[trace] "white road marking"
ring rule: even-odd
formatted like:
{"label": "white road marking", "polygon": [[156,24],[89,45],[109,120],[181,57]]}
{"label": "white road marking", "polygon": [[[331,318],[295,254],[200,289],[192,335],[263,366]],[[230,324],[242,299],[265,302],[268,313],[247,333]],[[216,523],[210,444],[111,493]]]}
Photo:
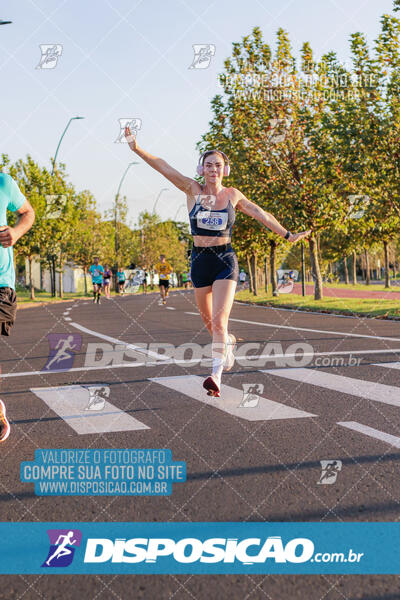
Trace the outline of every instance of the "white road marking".
{"label": "white road marking", "polygon": [[[130,362],[100,366],[77,367],[66,370],[66,369],[53,370],[3,373],[2,378],[33,376],[46,376],[50,374],[89,371],[109,369],[141,367],[145,366],[150,367],[160,366],[160,362],[137,362]],[[400,349],[389,349],[387,350],[339,351],[335,352],[304,353],[307,356],[315,356],[357,354],[400,353]],[[260,355],[252,355],[246,356],[236,355],[236,359],[256,360],[261,359],[272,360],[288,357],[296,357],[294,353],[288,353],[286,354],[276,354],[272,356],[270,354]],[[198,359],[180,360],[169,359],[164,361],[162,365],[169,364],[183,365],[187,367],[191,365],[198,365]],[[399,367],[390,367],[393,368],[400,368],[400,363],[377,363],[372,366],[384,366],[388,367],[394,364],[399,364]]]}
{"label": "white road marking", "polygon": [[90,396],[87,387],[79,385],[66,386],[45,388],[32,388],[31,391],[48,405],[50,409],[61,417],[80,435],[89,434],[138,430],[149,429],[148,426],[106,401],[102,410],[97,412],[86,410]]}
{"label": "white road marking", "polygon": [[243,391],[226,385],[221,385],[221,398],[212,398],[208,396],[202,386],[203,378],[196,376],[178,376],[174,377],[149,378],[149,380],[173,390],[186,395],[192,399],[199,401],[219,409],[229,414],[251,421],[286,419],[301,418],[318,416],[268,399],[260,396],[259,401],[257,406],[251,408],[247,407],[240,407],[243,397]]}
{"label": "white road marking", "polygon": [[67,321],[71,321],[73,320],[69,317],[64,317],[64,320]]}
{"label": "white road marking", "polygon": [[72,322],[71,325],[79,330],[89,334],[95,337],[98,337],[114,344],[122,344],[126,346],[126,348],[134,350],[142,354],[156,358],[159,360],[169,360],[169,357],[164,354],[159,354],[155,352],[146,349],[117,339],[113,337],[94,331],[82,326],[78,323]]}
{"label": "white road marking", "polygon": [[400,369],[400,362],[393,362],[391,363],[378,363],[371,365],[374,366],[380,366],[385,368],[396,369]]}
{"label": "white road marking", "polygon": [[168,307],[167,305],[166,309],[171,310],[176,310],[176,308],[172,307]]}
{"label": "white road marking", "polygon": [[234,303],[239,305],[250,306],[250,307],[275,311],[286,311],[300,313],[316,315],[331,316],[340,318],[344,318],[359,319],[359,315],[345,315],[333,312],[327,313],[320,312],[316,311],[304,310],[289,308],[285,308],[281,306],[277,307],[271,306],[266,306],[258,304],[248,303],[236,300],[235,299]]}
{"label": "white road marking", "polygon": [[387,443],[397,448],[400,448],[400,438],[390,434],[386,433],[365,425],[352,421],[337,423],[342,426],[361,433]]}
{"label": "white road marking", "polygon": [[392,386],[374,382],[361,380],[316,370],[301,368],[291,368],[287,369],[273,369],[263,370],[260,372],[308,384],[375,401],[395,406],[400,406],[400,387]]}
{"label": "white road marking", "polygon": [[[257,322],[246,320],[234,318],[230,317],[229,322],[237,322],[252,325],[298,331],[302,331],[337,335],[349,337],[363,338],[372,339],[378,339],[388,341],[400,341],[400,338],[386,337],[382,336],[361,334],[355,333],[343,332],[328,330],[322,330],[292,326],[273,324],[262,322]],[[191,312],[185,312],[185,314],[196,315],[200,316],[199,313]]]}

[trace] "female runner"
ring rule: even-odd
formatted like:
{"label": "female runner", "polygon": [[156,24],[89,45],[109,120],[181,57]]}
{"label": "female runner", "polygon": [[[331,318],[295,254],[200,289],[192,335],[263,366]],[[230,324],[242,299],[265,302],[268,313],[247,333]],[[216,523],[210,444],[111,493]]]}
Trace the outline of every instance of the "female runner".
{"label": "female runner", "polygon": [[227,188],[222,185],[223,177],[229,175],[230,169],[228,157],[220,150],[208,150],[200,158],[197,170],[198,174],[204,176],[204,183],[200,184],[192,178],[184,176],[162,159],[154,156],[139,147],[128,126],[125,133],[130,149],[182,191],[186,193],[190,222],[194,243],[191,260],[191,277],[195,292],[195,298],[201,316],[212,338],[212,374],[202,383],[209,395],[219,397],[222,371],[230,369],[234,363],[233,351],[236,339],[232,334],[228,334],[228,322],[234,298],[238,275],[238,264],[236,256],[230,244],[236,209],[256,219],[272,231],[291,242],[295,242],[309,235],[311,230],[294,234],[285,229],[274,217],[249,200],[238,189],[231,187]]}

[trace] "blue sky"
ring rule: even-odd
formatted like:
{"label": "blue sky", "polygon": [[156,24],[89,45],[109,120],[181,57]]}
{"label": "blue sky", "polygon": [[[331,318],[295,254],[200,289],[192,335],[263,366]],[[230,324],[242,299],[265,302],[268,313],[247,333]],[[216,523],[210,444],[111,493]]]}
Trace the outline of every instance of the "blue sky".
{"label": "blue sky", "polygon": [[[0,27],[0,65],[2,84],[0,121],[1,127],[0,152],[8,153],[13,160],[31,154],[39,163],[49,165],[61,134],[70,117],[80,115],[86,119],[72,122],[60,148],[58,159],[66,163],[70,179],[77,189],[89,189],[95,196],[101,211],[111,208],[121,176],[130,160],[140,160],[128,172],[121,191],[127,197],[131,224],[135,223],[140,210],[152,209],[158,193],[165,187],[156,208],[163,219],[178,217],[185,219],[184,195],[132,153],[125,144],[115,143],[119,132],[119,118],[129,117],[143,120],[137,141],[143,148],[167,161],[186,175],[194,176],[198,157],[195,146],[206,129],[211,116],[210,101],[219,90],[217,76],[223,69],[223,62],[231,53],[232,43],[249,34],[254,26],[260,26],[266,42],[273,46],[277,29],[282,26],[288,32],[296,54],[304,41],[309,41],[317,56],[334,49],[343,61],[348,60],[348,39],[351,32],[362,31],[372,43],[378,33],[380,15],[392,11],[392,0],[249,0],[245,2],[177,0],[99,0],[88,2],[76,0],[19,0],[0,2],[0,18],[14,22]],[[189,69],[193,56],[193,44],[215,44],[216,51],[208,69]],[[64,47],[55,69],[36,69],[41,56],[39,44],[59,44]]]}

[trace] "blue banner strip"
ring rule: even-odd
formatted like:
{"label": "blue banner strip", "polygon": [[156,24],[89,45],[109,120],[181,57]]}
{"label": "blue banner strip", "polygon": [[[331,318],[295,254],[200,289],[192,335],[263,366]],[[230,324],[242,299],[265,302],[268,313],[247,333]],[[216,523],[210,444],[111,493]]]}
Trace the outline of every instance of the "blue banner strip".
{"label": "blue banner strip", "polygon": [[2,541],[0,567],[0,574],[166,574],[170,573],[207,574],[259,573],[306,574],[400,574],[398,551],[400,540],[400,523],[282,523],[276,522],[222,523],[190,523],[184,522],[146,523],[117,522],[89,523],[85,522],[67,523],[52,522],[40,523],[21,522],[17,523],[0,523],[0,534]]}

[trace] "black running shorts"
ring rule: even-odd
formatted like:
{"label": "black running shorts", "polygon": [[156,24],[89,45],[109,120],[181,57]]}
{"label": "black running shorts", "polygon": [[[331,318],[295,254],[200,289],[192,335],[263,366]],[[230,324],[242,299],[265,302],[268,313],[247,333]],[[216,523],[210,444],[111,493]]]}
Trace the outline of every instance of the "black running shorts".
{"label": "black running shorts", "polygon": [[17,304],[16,297],[16,293],[14,289],[7,287],[0,287],[0,328],[1,326],[0,334],[5,336],[9,336],[11,328],[14,324],[16,316]]}
{"label": "black running shorts", "polygon": [[195,288],[210,286],[217,280],[233,280],[237,282],[239,269],[236,255],[230,244],[223,244],[225,245],[202,248],[203,247],[193,247],[191,258],[191,279]]}

